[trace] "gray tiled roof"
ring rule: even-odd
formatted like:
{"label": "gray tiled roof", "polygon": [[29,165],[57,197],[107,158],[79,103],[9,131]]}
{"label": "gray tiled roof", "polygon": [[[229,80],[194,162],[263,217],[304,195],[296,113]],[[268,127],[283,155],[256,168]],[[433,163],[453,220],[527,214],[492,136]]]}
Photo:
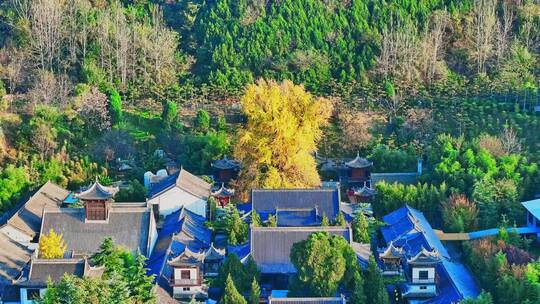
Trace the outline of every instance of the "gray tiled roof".
{"label": "gray tiled roof", "polygon": [[0,232],[0,290],[2,285],[9,284],[19,276],[22,270],[30,260],[30,257],[32,253],[28,248],[14,241],[10,238]]}
{"label": "gray tiled roof", "polygon": [[21,208],[6,221],[8,225],[17,229],[32,237],[39,233],[41,224],[43,209],[46,208],[55,208],[59,206],[69,193],[70,192],[49,181],[43,185],[40,189],[36,191],[32,197],[20,207]]}
{"label": "gray tiled roof", "polygon": [[351,242],[351,232],[349,228],[343,227],[323,227],[320,226],[316,227],[252,227],[251,232],[251,255],[262,273],[292,273],[297,272],[290,261],[290,252],[293,244],[307,239],[312,233],[324,231],[330,234],[343,236],[347,241]]}
{"label": "gray tiled roof", "polygon": [[251,196],[252,208],[259,213],[274,213],[276,209],[296,209],[317,208],[319,216],[325,215],[332,220],[336,217],[339,211],[339,196],[338,189],[252,189]]}
{"label": "gray tiled roof", "polygon": [[47,233],[52,229],[57,233],[61,233],[66,243],[68,250],[72,250],[76,253],[92,253],[96,252],[105,237],[111,237],[116,244],[123,246],[132,251],[140,250],[141,253],[146,254],[149,234],[151,215],[151,209],[146,207],[134,207],[124,203],[118,203],[110,210],[108,221],[103,223],[99,222],[85,222],[85,210],[82,208],[63,208],[55,210],[46,210],[44,214],[42,228],[42,233]]}
{"label": "gray tiled roof", "polygon": [[85,259],[54,259],[50,260],[42,259],[37,259],[32,261],[28,277],[28,281],[21,282],[20,286],[46,286],[49,278],[54,282],[58,282],[66,274],[82,277],[85,272]]}
{"label": "gray tiled roof", "polygon": [[86,190],[76,195],[79,198],[85,200],[106,200],[111,198],[117,193],[119,189],[115,187],[107,187],[102,185],[97,181],[96,181]]}

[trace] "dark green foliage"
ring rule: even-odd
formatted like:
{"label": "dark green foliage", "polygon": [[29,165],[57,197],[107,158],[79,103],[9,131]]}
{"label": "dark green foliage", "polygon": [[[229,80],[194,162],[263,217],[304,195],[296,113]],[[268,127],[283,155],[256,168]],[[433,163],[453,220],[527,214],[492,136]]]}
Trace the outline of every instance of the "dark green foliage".
{"label": "dark green foliage", "polygon": [[364,281],[364,291],[367,299],[366,303],[371,304],[386,304],[390,303],[389,299],[388,294],[385,287],[384,282],[381,271],[379,269],[376,262],[372,255],[369,261],[368,266],[364,273],[365,278]]}
{"label": "dark green foliage", "polygon": [[376,185],[377,193],[373,206],[376,214],[382,216],[407,204],[412,207],[423,211],[429,221],[434,221],[439,217],[440,203],[447,199],[447,190],[444,183],[439,186],[424,184],[410,185],[396,184],[398,183],[390,184],[383,182]]}
{"label": "dark green foliage", "polygon": [[228,153],[230,149],[230,145],[228,135],[223,132],[216,132],[212,131],[205,134],[185,134],[180,137],[180,145],[182,149],[179,158],[180,163],[188,170],[196,174],[201,174],[210,172],[212,161],[219,158],[223,155]]}
{"label": "dark green foliage", "polygon": [[352,225],[353,239],[355,242],[364,243],[369,243],[371,242],[371,238],[369,228],[369,224],[367,220],[365,215],[362,213],[358,213],[360,214],[357,214],[353,221]]}
{"label": "dark green foliage", "polygon": [[248,300],[248,304],[259,304],[261,292],[261,290],[257,281],[255,280],[257,279],[253,279],[251,286],[251,287]]}
{"label": "dark green foliage", "polygon": [[209,131],[210,127],[210,116],[208,112],[204,110],[200,110],[197,112],[196,119],[196,125],[195,123],[196,129],[200,132],[205,133]]}
{"label": "dark green foliage", "polygon": [[65,275],[60,282],[56,283],[49,282],[46,293],[39,303],[45,304],[68,303],[97,303],[101,304],[112,303],[126,304],[133,303],[144,303],[149,304],[156,303],[156,298],[153,277],[146,274],[148,270],[145,268],[146,258],[142,255],[138,253],[135,257],[130,253],[115,246],[111,238],[105,238],[100,247],[100,251],[92,257],[92,261],[97,265],[101,265],[105,267],[105,274],[100,278],[79,278],[68,275]]}
{"label": "dark green foliage", "polygon": [[247,302],[243,296],[239,293],[234,284],[230,274],[227,277],[225,284],[224,294],[220,302],[220,303],[227,304],[247,304]]}
{"label": "dark green foliage", "polygon": [[248,238],[248,227],[246,221],[242,220],[238,211],[236,208],[233,208],[225,218],[226,231],[228,236],[228,241],[229,245],[233,246],[247,242]]}
{"label": "dark green foliage", "polygon": [[220,267],[218,275],[216,279],[212,281],[213,287],[221,288],[223,290],[225,287],[225,283],[226,279],[230,276],[232,278],[237,289],[242,292],[248,292],[251,290],[251,286],[254,280],[257,281],[259,278],[260,274],[253,260],[250,257],[244,266],[235,254],[229,254],[226,259],[222,266]]}
{"label": "dark green foliage", "polygon": [[337,290],[340,285],[346,288],[349,288],[356,284],[354,276],[358,274],[360,270],[355,253],[343,237],[331,235],[325,232],[318,232],[310,235],[308,239],[294,244],[291,250],[290,256],[291,260],[298,272],[295,276],[289,288],[291,294],[295,296],[304,296],[327,297],[335,295]]}
{"label": "dark green foliage", "polygon": [[129,182],[129,187],[120,189],[114,198],[116,202],[140,202],[145,201],[147,190],[138,180],[133,180]]}
{"label": "dark green foliage", "polygon": [[482,292],[476,299],[472,299],[468,298],[460,302],[460,303],[465,304],[492,304],[493,302],[493,300],[491,294],[484,291],[482,291]]}
{"label": "dark green foliage", "polygon": [[381,173],[388,172],[417,172],[417,157],[412,151],[406,150],[392,149],[386,146],[382,146],[375,149],[369,157],[369,158],[374,164],[373,172]]}
{"label": "dark green foliage", "polygon": [[177,105],[175,102],[167,100],[163,105],[162,119],[163,125],[167,130],[171,130],[177,121],[178,115]]}

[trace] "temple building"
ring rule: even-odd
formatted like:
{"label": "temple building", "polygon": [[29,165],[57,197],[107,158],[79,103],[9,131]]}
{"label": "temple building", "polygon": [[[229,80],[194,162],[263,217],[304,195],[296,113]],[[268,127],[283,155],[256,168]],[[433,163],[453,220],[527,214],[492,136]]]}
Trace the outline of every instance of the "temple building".
{"label": "temple building", "polygon": [[51,229],[56,233],[62,234],[67,247],[68,253],[71,257],[80,256],[88,256],[98,251],[105,237],[111,237],[115,243],[124,247],[133,252],[139,252],[146,256],[150,256],[157,238],[157,230],[153,210],[145,202],[137,203],[122,203],[114,204],[112,199],[118,188],[105,187],[96,181],[91,187],[77,195],[83,204],[84,208],[52,208],[44,210],[40,234],[48,234]]}
{"label": "temple building", "polygon": [[211,197],[215,197],[217,204],[221,207],[226,207],[235,193],[234,189],[227,188],[224,183],[222,183],[220,188],[215,191],[211,192]]}
{"label": "temple building", "polygon": [[148,197],[148,201],[151,205],[155,205],[159,211],[159,215],[166,216],[177,211],[183,207],[205,218],[207,201],[211,193],[211,185],[202,179],[181,168],[178,172],[168,176],[156,184],[151,187]]}
{"label": "temple building", "polygon": [[9,287],[9,294],[4,294],[2,298],[3,303],[34,304],[36,300],[43,296],[47,288],[49,280],[55,283],[60,281],[64,275],[72,275],[78,277],[84,277],[91,278],[100,277],[106,269],[102,266],[98,267],[91,266],[89,262],[86,258],[78,259],[41,259],[33,258],[28,269],[13,285]]}
{"label": "temple building", "polygon": [[385,275],[405,275],[407,281],[399,285],[399,294],[409,303],[456,303],[466,298],[478,296],[479,290],[473,277],[467,268],[452,258],[437,236],[424,216],[421,212],[406,205],[383,217],[383,221],[386,225],[381,227],[382,236],[387,245],[385,249],[379,251],[379,258],[383,271],[388,271]]}
{"label": "temple building", "polygon": [[205,225],[205,218],[190,211],[186,208],[181,209],[165,217],[153,253],[148,261],[149,273],[156,275],[156,281],[163,291],[176,299],[189,299],[194,296],[199,299],[207,298],[207,288],[202,277],[207,276],[214,276],[225,256],[225,250],[216,248],[211,241],[212,233]]}
{"label": "temple building", "polygon": [[382,263],[382,267],[383,275],[398,275],[402,273],[401,263],[404,256],[403,250],[394,246],[392,240],[387,248],[379,252],[379,258]]}
{"label": "temple building", "polygon": [[214,243],[211,243],[211,247],[206,250],[204,258],[204,275],[208,277],[214,277],[218,275],[220,266],[221,266],[225,258],[226,254],[226,249],[219,249],[214,246]]}
{"label": "temple building", "polygon": [[214,179],[217,183],[223,183],[228,184],[232,179],[236,179],[238,175],[240,169],[240,165],[238,161],[230,159],[229,160],[225,154],[224,157],[221,159],[213,161],[211,165],[213,169],[213,173]]}
{"label": "temple building", "polygon": [[102,185],[97,181],[93,184],[86,190],[74,196],[83,202],[85,213],[85,221],[107,221],[109,217],[109,211],[111,207],[113,196],[120,190],[116,187],[106,187]]}
{"label": "temple building", "polygon": [[325,216],[331,221],[335,220],[340,211],[340,193],[338,188],[331,188],[329,189],[253,189],[251,192],[251,200],[252,212],[258,212],[262,221],[266,221],[270,215],[276,216],[278,226],[289,226],[293,227],[306,226],[319,226],[323,216]]}
{"label": "temple building", "polygon": [[193,297],[197,299],[205,299],[207,296],[207,287],[203,283],[203,278],[202,269],[204,261],[204,252],[192,252],[189,248],[185,248],[185,250],[178,256],[166,262],[167,263],[163,275],[169,276],[169,283],[172,288],[172,292],[173,298],[180,299],[192,299]]}
{"label": "temple building", "polygon": [[370,253],[369,248],[369,244],[361,244],[352,242],[352,232],[350,227],[325,226],[318,226],[314,227],[251,227],[250,238],[250,243],[246,246],[238,246],[238,250],[228,250],[237,254],[242,261],[246,261],[250,255],[256,264],[261,274],[261,284],[268,284],[274,289],[288,289],[289,279],[292,274],[296,273],[296,269],[290,260],[290,253],[292,246],[296,243],[307,239],[312,233],[321,232],[326,232],[329,234],[342,236],[346,241],[350,243],[353,249],[357,254],[357,258],[367,264]]}
{"label": "temple building", "polygon": [[364,186],[371,187],[371,171],[373,166],[372,162],[366,159],[361,157],[357,153],[357,155],[352,161],[345,162],[343,170],[340,176],[340,180],[342,184],[352,189],[356,188],[360,188]]}

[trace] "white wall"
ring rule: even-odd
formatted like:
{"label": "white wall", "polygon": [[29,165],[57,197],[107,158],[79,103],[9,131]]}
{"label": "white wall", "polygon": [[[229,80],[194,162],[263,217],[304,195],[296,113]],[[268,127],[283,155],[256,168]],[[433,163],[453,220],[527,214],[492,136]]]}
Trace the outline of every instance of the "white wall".
{"label": "white wall", "polygon": [[[435,268],[431,267],[423,268],[418,267],[414,267],[412,270],[412,282],[415,283],[433,283],[435,280]],[[420,271],[428,271],[428,279],[426,280],[421,280],[419,275]]]}
{"label": "white wall", "polygon": [[165,216],[170,214],[178,210],[184,205],[187,209],[201,216],[206,217],[206,200],[201,199],[184,191],[180,188],[174,187],[154,198],[148,201],[152,204],[159,204],[159,215]]}

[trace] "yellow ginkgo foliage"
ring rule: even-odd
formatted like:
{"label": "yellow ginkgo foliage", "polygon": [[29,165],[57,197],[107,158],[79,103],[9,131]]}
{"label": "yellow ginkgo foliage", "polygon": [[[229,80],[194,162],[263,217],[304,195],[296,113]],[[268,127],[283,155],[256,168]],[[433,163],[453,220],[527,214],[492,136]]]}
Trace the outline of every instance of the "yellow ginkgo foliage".
{"label": "yellow ginkgo foliage", "polygon": [[63,258],[64,252],[68,249],[63,239],[62,234],[58,234],[52,229],[50,229],[49,234],[45,236],[45,234],[40,237],[39,244],[39,254],[41,258],[48,259],[54,259]]}
{"label": "yellow ginkgo foliage", "polygon": [[241,130],[235,149],[235,158],[243,164],[238,180],[238,188],[245,194],[247,190],[254,188],[289,188],[314,187],[320,185],[320,179],[316,169],[316,163],[314,157],[318,141],[321,137],[322,133],[321,127],[327,122],[331,112],[331,105],[329,101],[323,98],[317,98],[305,91],[303,86],[295,85],[290,81],[286,80],[280,83],[273,81],[259,80],[256,84],[250,85],[241,99],[243,110],[247,118],[247,126]]}

